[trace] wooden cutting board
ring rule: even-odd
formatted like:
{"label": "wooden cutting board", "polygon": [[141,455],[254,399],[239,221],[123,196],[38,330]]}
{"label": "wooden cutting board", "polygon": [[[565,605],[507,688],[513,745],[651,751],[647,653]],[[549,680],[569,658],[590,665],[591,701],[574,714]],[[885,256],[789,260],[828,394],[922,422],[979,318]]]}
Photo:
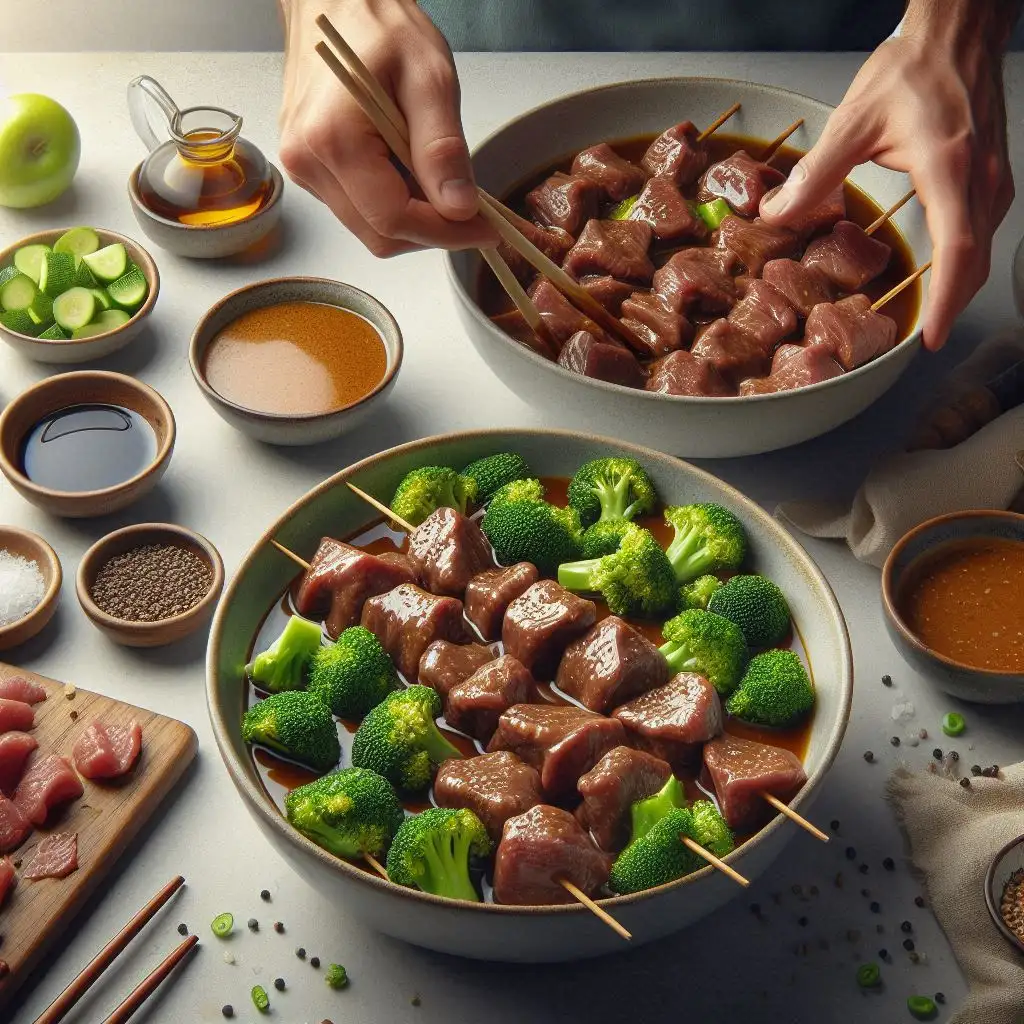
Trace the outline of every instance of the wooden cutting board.
{"label": "wooden cutting board", "polygon": [[[189,725],[114,699],[70,686],[0,662],[0,679],[17,675],[36,681],[47,689],[48,698],[35,706],[35,726],[31,733],[40,746],[34,754],[55,753],[70,757],[75,740],[95,718],[106,724],[140,723],[142,734],[141,754],[132,771],[122,780],[103,784],[84,779],[85,792],[81,798],[50,817],[46,829],[36,829],[20,848],[8,854],[19,867],[17,884],[0,909],[0,957],[10,968],[0,982],[0,1019],[5,1005],[32,969],[51,948],[60,945],[70,921],[181,776],[196,754],[197,737]],[[78,869],[63,879],[26,880],[20,877],[39,841],[52,831],[75,831],[78,835]],[[137,908],[125,907],[125,919]]]}

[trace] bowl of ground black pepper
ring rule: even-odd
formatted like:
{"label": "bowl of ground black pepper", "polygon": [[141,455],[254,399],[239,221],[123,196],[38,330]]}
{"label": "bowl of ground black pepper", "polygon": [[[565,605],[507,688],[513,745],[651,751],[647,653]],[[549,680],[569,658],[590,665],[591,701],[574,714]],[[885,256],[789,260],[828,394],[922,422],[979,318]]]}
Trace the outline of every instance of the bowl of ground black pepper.
{"label": "bowl of ground black pepper", "polygon": [[985,878],[985,897],[989,912],[997,928],[1010,944],[1024,954],[1024,834],[1004,846],[994,857]]}
{"label": "bowl of ground black pepper", "polygon": [[77,573],[77,595],[88,618],[114,642],[133,647],[155,647],[181,640],[207,624],[222,589],[224,578],[223,563],[217,550],[204,536],[174,524],[138,524],[115,531],[98,540],[83,556]]}
{"label": "bowl of ground black pepper", "polygon": [[52,547],[35,533],[9,526],[0,526],[0,651],[20,645],[38,634],[51,620],[56,610],[62,583],[62,570],[60,561]]}

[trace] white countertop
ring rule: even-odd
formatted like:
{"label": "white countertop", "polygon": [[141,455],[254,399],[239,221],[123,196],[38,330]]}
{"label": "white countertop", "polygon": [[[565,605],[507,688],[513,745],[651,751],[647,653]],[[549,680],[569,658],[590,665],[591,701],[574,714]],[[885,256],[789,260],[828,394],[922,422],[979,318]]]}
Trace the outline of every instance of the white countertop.
{"label": "white countertop", "polygon": [[[146,653],[111,645],[86,621],[73,594],[79,556],[100,535],[127,522],[171,520],[196,528],[220,547],[229,575],[272,517],[321,479],[359,457],[412,438],[464,428],[505,425],[561,426],[556,409],[541,415],[501,386],[462,335],[437,253],[376,262],[305,192],[289,186],[285,199],[286,236],[282,250],[261,265],[188,263],[153,248],[164,282],[151,327],[139,341],[101,365],[136,375],[157,388],[174,407],[180,433],[166,479],[145,501],[106,521],[63,521],[45,516],[0,482],[0,521],[34,529],[52,542],[65,566],[65,592],[56,619],[37,640],[3,657],[37,671],[181,718],[199,733],[200,755],[176,794],[111,873],[104,892],[87,907],[45,969],[24,990],[13,1021],[28,1024],[134,911],[173,873],[185,874],[189,886],[118,962],[69,1021],[99,1021],[178,939],[174,926],[185,920],[203,944],[182,975],[134,1019],[213,1023],[229,1001],[242,1021],[260,1019],[247,997],[253,983],[265,984],[278,1021],[392,1022],[512,1024],[564,1020],[718,1020],[727,1009],[734,1019],[846,1024],[853,1020],[907,1021],[906,996],[940,990],[954,1003],[964,987],[935,919],[912,904],[918,890],[903,861],[900,835],[882,796],[887,770],[901,758],[924,765],[933,746],[951,747],[938,728],[941,715],[955,706],[901,661],[883,631],[876,570],[856,562],[842,545],[805,542],[835,587],[853,635],[857,685],[847,740],[814,808],[819,823],[841,820],[841,834],[827,847],[800,833],[764,878],[712,919],[659,944],[591,964],[515,967],[453,960],[384,939],[349,918],[344,906],[328,906],[276,856],[252,823],[220,762],[206,716],[202,638]],[[303,273],[337,277],[367,289],[391,308],[405,331],[406,359],[397,387],[381,413],[349,440],[304,451],[263,447],[234,432],[209,409],[191,379],[185,352],[194,323],[210,304],[235,286],[263,277]],[[50,207],[26,212],[0,210],[0,239],[5,244],[40,228],[91,222],[139,237],[123,182],[144,151],[129,127],[123,88],[135,74],[151,73],[183,104],[213,103],[244,113],[247,136],[274,155],[281,58],[277,54],[0,54],[0,88],[48,93],[71,109],[83,134],[83,157],[73,190]],[[992,278],[959,323],[953,342],[939,357],[923,358],[875,408],[827,438],[777,454],[704,465],[770,508],[783,498],[850,492],[873,459],[893,445],[938,377],[988,331],[1014,321],[1008,265],[1024,221],[1019,198],[996,238]],[[857,55],[469,55],[460,58],[467,133],[472,144],[514,114],[562,92],[632,77],[699,74],[765,81],[838,102],[860,61]],[[963,707],[970,728],[955,744],[963,763],[1012,763],[1024,753],[1024,715],[1012,710]],[[51,371],[0,346],[0,405]],[[933,738],[916,749],[890,747],[891,708],[908,699]],[[347,965],[353,985],[335,994],[292,954],[296,946]],[[1007,69],[1013,165],[1022,166],[1024,109],[1017,100],[1024,60],[1011,56]],[[882,993],[861,994],[853,971],[883,947],[893,953]],[[211,936],[208,922],[227,909],[242,926],[229,948]],[[902,946],[901,920],[910,919],[925,963],[912,966]],[[254,914],[262,923],[259,935],[246,934],[244,921]],[[278,996],[271,983],[280,974],[290,990]],[[766,923],[755,921],[749,903],[763,906]],[[272,933],[274,918],[287,924],[285,937]],[[897,858],[896,872],[882,871],[885,856]],[[264,886],[274,893],[269,906],[257,898]],[[879,683],[887,671],[897,683],[891,691]],[[221,957],[227,947],[239,961],[231,967]],[[865,764],[863,750],[874,750],[878,764]]]}

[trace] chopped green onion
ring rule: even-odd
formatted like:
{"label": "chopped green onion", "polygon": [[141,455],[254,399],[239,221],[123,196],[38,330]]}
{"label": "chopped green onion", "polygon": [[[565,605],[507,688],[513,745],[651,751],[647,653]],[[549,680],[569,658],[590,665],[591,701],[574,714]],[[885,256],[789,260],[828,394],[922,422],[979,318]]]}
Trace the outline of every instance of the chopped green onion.
{"label": "chopped green onion", "polygon": [[618,203],[608,214],[608,219],[615,220],[626,220],[640,196],[636,195],[627,198]]}
{"label": "chopped green onion", "polygon": [[880,982],[880,969],[877,964],[870,962],[859,966],[856,973],[856,978],[858,986],[865,988],[872,988],[877,986]]}
{"label": "chopped green onion", "polygon": [[942,730],[948,736],[957,736],[963,733],[966,727],[966,723],[964,717],[958,713],[952,712],[945,715],[942,721]]}
{"label": "chopped green onion", "polygon": [[910,996],[907,1001],[908,1009],[912,1016],[919,1020],[931,1020],[937,1015],[937,1008],[936,1004],[930,997],[924,996]]}
{"label": "chopped green onion", "polygon": [[712,201],[698,204],[695,209],[696,213],[710,230],[715,230],[726,217],[731,215],[732,211],[727,202],[720,197]]}
{"label": "chopped green onion", "polygon": [[252,1002],[260,1013],[266,1013],[269,1008],[269,998],[265,989],[261,985],[257,985],[252,988],[251,993]]}
{"label": "chopped green onion", "polygon": [[216,937],[222,938],[226,937],[232,932],[234,921],[232,913],[221,913],[214,918],[211,924],[211,928]]}

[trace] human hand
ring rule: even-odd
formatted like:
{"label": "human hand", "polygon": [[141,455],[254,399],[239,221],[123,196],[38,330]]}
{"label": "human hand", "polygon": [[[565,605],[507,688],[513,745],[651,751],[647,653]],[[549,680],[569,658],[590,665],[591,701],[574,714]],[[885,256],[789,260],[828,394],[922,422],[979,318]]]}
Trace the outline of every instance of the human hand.
{"label": "human hand", "polygon": [[992,238],[1013,200],[1014,189],[1007,149],[1001,55],[1006,40],[993,38],[1013,27],[993,24],[999,4],[973,4],[963,0],[936,3],[912,3],[901,36],[883,43],[864,64],[815,146],[795,166],[786,185],[762,202],[760,213],[767,223],[783,225],[809,211],[839,185],[854,166],[868,159],[891,169],[909,172],[925,212],[933,246],[933,263],[923,332],[925,347],[935,351],[945,343],[954,320],[989,276]]}
{"label": "human hand", "polygon": [[[413,0],[317,0],[281,0],[287,35],[281,122],[281,161],[290,178],[318,198],[377,256],[386,257],[427,246],[455,249],[494,245],[497,237],[479,216],[473,173],[460,121],[458,81],[448,44]],[[323,10],[401,109],[408,122],[416,183],[408,181],[393,161],[390,150],[354,99],[344,90],[313,48],[321,37],[314,18]]]}

